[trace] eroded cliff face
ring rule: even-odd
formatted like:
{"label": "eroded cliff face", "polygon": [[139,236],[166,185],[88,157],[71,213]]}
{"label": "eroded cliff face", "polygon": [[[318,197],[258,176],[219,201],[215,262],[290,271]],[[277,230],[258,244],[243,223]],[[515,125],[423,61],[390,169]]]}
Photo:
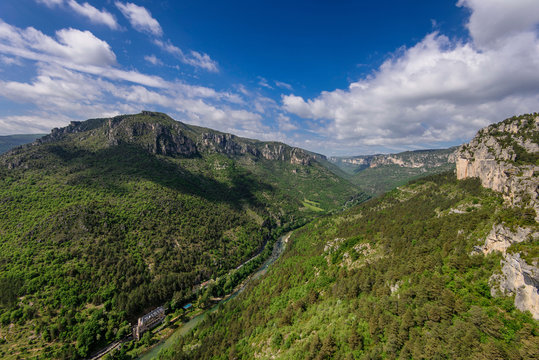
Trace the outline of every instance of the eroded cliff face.
{"label": "eroded cliff face", "polygon": [[530,228],[518,227],[512,230],[501,224],[495,225],[487,236],[483,245],[474,247],[474,252],[486,255],[492,252],[497,251],[502,253],[503,257],[501,261],[501,272],[492,275],[490,279],[491,295],[496,296],[503,295],[508,296],[515,295],[515,307],[522,311],[530,311],[532,315],[535,319],[539,320],[539,270],[537,260],[529,264],[522,258],[520,253],[508,251],[512,245],[527,241],[531,242],[539,240],[539,233]]}
{"label": "eroded cliff face", "polygon": [[474,252],[486,255],[494,251],[502,252],[501,272],[493,275],[490,279],[491,292],[492,296],[505,295],[515,295],[515,307],[523,311],[530,311],[533,317],[539,321],[539,277],[538,258],[524,260],[520,252],[514,251],[512,245],[524,242],[533,244],[539,240],[539,235],[537,222],[539,219],[538,182],[539,166],[539,114],[515,117],[482,129],[469,144],[461,145],[456,154],[456,170],[458,179],[473,177],[479,178],[483,186],[502,193],[507,205],[522,208],[534,208],[536,219],[526,226],[511,229],[503,223],[494,225],[481,246],[475,247]]}
{"label": "eroded cliff face", "polygon": [[456,158],[457,179],[463,179],[477,176],[481,181],[482,185],[502,193],[507,202],[511,205],[527,206],[533,207],[536,213],[536,220],[539,221],[539,183],[538,179],[539,169],[537,162],[539,158],[539,115],[535,114],[508,119],[480,130],[470,143],[462,145],[457,152]]}
{"label": "eroded cliff face", "polygon": [[454,157],[455,148],[449,148],[451,149],[431,150],[424,150],[410,151],[394,154],[389,154],[369,155],[349,157],[333,157],[329,159],[336,164],[340,162],[355,165],[361,168],[373,168],[386,165],[396,165],[401,167],[414,168],[432,168],[455,162],[455,155]]}

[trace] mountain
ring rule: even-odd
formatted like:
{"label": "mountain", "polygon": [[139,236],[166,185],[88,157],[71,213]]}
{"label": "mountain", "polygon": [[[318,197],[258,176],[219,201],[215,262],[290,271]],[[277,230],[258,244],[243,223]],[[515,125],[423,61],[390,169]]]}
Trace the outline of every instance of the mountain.
{"label": "mountain", "polygon": [[510,119],[482,130],[470,143],[458,148],[457,170],[424,177],[343,212],[319,218],[292,233],[285,252],[264,277],[253,282],[239,295],[211,314],[195,329],[161,354],[160,359],[222,359],[226,358],[289,359],[533,359],[539,358],[539,227],[534,209],[537,201],[528,191],[537,191],[536,139],[539,116],[533,114]]}
{"label": "mountain", "polygon": [[161,113],[143,112],[139,114],[75,122],[66,127],[58,129],[30,144],[16,148],[0,156],[0,352],[1,358],[85,358],[95,349],[130,333],[129,321],[163,303],[181,304],[191,298],[195,286],[211,278],[219,277],[229,280],[220,284],[224,293],[235,286],[256,262],[252,262],[233,278],[226,278],[226,274],[257,254],[283,231],[302,224],[324,212],[341,209],[346,202],[360,202],[366,198],[350,183],[336,176],[319,163],[324,156],[275,142],[263,142],[181,123]]}
{"label": "mountain", "polygon": [[1,154],[15,147],[32,142],[38,138],[43,136],[45,134],[24,134],[20,135],[14,135],[0,136],[0,154]]}
{"label": "mountain", "polygon": [[454,169],[455,164],[454,154],[456,147],[447,149],[410,151],[394,154],[389,154],[367,155],[348,157],[332,157],[327,160],[336,165],[347,174],[346,178],[358,186],[364,191],[372,195],[378,195],[406,183],[411,180],[419,177]]}

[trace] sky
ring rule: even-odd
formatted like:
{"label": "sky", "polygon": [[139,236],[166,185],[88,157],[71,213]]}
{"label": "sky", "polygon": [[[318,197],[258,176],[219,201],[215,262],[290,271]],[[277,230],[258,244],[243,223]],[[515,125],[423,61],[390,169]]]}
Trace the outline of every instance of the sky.
{"label": "sky", "polygon": [[65,126],[71,121],[133,113],[148,110],[165,112],[177,120],[256,139],[280,141],[328,155],[358,155],[454,146],[470,140],[480,128],[514,115],[539,111],[539,0],[391,0],[368,1],[336,0],[283,1],[279,0],[231,0],[225,1],[183,0],[1,0],[0,5],[0,135],[49,132],[51,128]]}

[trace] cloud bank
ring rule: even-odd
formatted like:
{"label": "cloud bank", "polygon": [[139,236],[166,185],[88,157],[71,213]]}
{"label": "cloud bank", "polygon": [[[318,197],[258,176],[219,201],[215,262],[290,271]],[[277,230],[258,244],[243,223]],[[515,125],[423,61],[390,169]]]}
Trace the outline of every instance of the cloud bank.
{"label": "cloud bank", "polygon": [[350,146],[435,146],[440,143],[470,139],[480,127],[518,113],[537,111],[539,106],[539,43],[536,26],[539,22],[539,2],[532,0],[459,0],[458,5],[469,9],[471,13],[467,26],[470,36],[469,40],[455,40],[436,32],[429,34],[413,47],[400,49],[377,70],[365,78],[351,83],[348,88],[323,92],[313,99],[305,99],[296,95],[282,95],[282,105],[283,109],[302,118],[314,120],[317,131],[339,140],[340,144]]}

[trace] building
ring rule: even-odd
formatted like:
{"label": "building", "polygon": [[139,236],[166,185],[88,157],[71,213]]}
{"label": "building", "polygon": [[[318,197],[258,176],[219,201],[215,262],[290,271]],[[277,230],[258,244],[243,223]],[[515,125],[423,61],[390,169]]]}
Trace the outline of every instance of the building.
{"label": "building", "polygon": [[146,314],[138,319],[137,325],[133,326],[133,337],[136,341],[140,340],[143,333],[157,325],[162,322],[165,317],[165,309],[161,306]]}

